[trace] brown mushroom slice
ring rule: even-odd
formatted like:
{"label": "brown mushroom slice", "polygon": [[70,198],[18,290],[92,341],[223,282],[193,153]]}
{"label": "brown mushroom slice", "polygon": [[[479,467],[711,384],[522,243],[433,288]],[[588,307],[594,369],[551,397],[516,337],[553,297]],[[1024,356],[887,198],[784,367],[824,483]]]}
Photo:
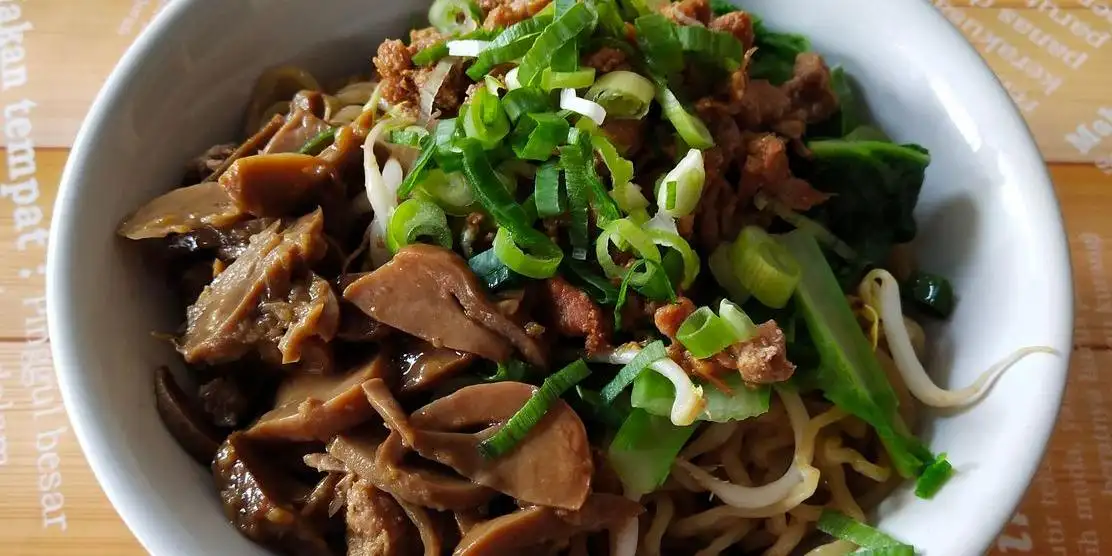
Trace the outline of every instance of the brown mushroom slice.
{"label": "brown mushroom slice", "polygon": [[234,223],[242,218],[244,214],[220,184],[216,182],[207,182],[175,189],[148,202],[121,223],[117,233],[132,240],[160,238],[177,233],[186,233],[205,227],[221,228]]}
{"label": "brown mushroom slice", "polygon": [[331,556],[333,552],[324,539],[321,531],[294,509],[292,503],[302,486],[269,465],[268,459],[256,453],[240,433],[232,433],[220,447],[212,464],[214,478],[227,518],[247,538],[281,553],[296,556]]}
{"label": "brown mushroom slice", "polygon": [[346,528],[347,554],[357,556],[392,556],[416,553],[418,548],[414,542],[413,528],[407,515],[395,499],[389,494],[375,487],[370,481],[361,478],[353,482],[346,494],[346,512],[345,516]]}
{"label": "brown mushroom slice", "polygon": [[340,321],[336,336],[340,341],[355,343],[367,343],[381,340],[390,334],[391,328],[374,319],[350,303],[345,301],[340,303]]}
{"label": "brown mushroom slice", "polygon": [[238,359],[269,338],[271,331],[260,328],[268,324],[257,318],[261,302],[283,298],[288,294],[293,273],[315,261],[325,252],[326,245],[323,239],[323,215],[319,209],[295,221],[280,233],[276,224],[251,238],[248,248],[207,286],[196,302],[187,309],[187,329],[177,348],[187,362],[215,364]]}
{"label": "brown mushroom slice", "polygon": [[[515,381],[469,386],[427,405],[411,416],[409,423],[420,431],[414,442],[414,449],[424,457],[448,466],[478,484],[500,491],[526,503],[574,510],[580,508],[589,492],[594,468],[584,424],[564,401],[556,400],[545,415],[510,452],[492,460],[485,459],[478,449],[478,443],[511,417],[526,403],[536,390],[533,386]],[[440,431],[456,431],[490,426],[484,433],[474,434]]]}
{"label": "brown mushroom slice", "polygon": [[167,430],[187,453],[202,465],[209,465],[219,448],[223,435],[213,427],[206,417],[190,400],[175,380],[167,367],[158,367],[154,380],[156,409]]}
{"label": "brown mushroom slice", "polygon": [[326,343],[332,340],[336,333],[339,325],[340,312],[339,303],[332,290],[330,282],[311,272],[308,285],[298,284],[292,288],[287,301],[293,318],[285,319],[291,323],[278,343],[278,348],[282,355],[282,364],[300,362],[304,345],[314,339],[319,339]]}
{"label": "brown mushroom slice", "polygon": [[529,362],[540,367],[547,366],[541,348],[521,327],[505,317],[485,295],[476,277],[463,259],[453,252],[436,246],[416,244],[402,248],[389,262],[373,272],[359,278],[345,289],[344,297],[376,320],[420,338],[438,347],[445,347],[470,353],[495,361],[505,361],[511,356],[515,346]]}
{"label": "brown mushroom slice", "polygon": [[263,153],[295,153],[300,151],[309,141],[331,128],[329,124],[317,116],[324,111],[324,99],[319,92],[302,90],[296,94],[291,104],[292,110],[281,127],[263,149]]}
{"label": "brown mushroom slice", "polygon": [[393,379],[395,372],[391,359],[386,354],[379,354],[374,359],[344,375],[291,374],[280,386],[276,398],[276,407],[261,417],[245,434],[256,439],[281,439],[299,441],[319,440],[327,441],[337,434],[365,422],[375,415],[361,386],[364,382],[374,379]]}
{"label": "brown mushroom slice", "polygon": [[440,556],[442,549],[440,535],[432,518],[426,509],[420,506],[405,501],[401,499],[395,499],[397,503],[405,512],[413,525],[417,528],[424,550],[425,556]]}
{"label": "brown mushroom slice", "polygon": [[604,494],[592,494],[578,511],[562,512],[544,506],[535,506],[517,511],[479,524],[470,529],[453,552],[453,556],[504,556],[522,554],[523,549],[542,546],[551,543],[566,541],[577,534],[607,529],[641,513],[644,509],[637,503],[619,496]]}
{"label": "brown mushroom slice", "polygon": [[446,348],[438,348],[422,341],[413,344],[406,348],[399,356],[402,369],[402,377],[400,391],[404,394],[427,391],[465,370],[477,358],[472,354]]}
{"label": "brown mushroom slice", "polygon": [[[365,434],[342,434],[335,437],[328,445],[328,453],[340,460],[351,470],[361,477],[370,481],[378,488],[389,492],[399,499],[418,505],[438,510],[459,510],[473,508],[489,502],[497,493],[492,490],[463,479],[448,476],[436,471],[402,465],[400,459],[403,452],[400,436],[395,433],[381,443]],[[380,458],[378,452],[384,452]]]}
{"label": "brown mushroom slice", "polygon": [[321,190],[331,178],[331,165],[311,155],[292,153],[249,155],[236,161],[219,179],[220,185],[241,211],[259,217],[286,217],[320,197]]}
{"label": "brown mushroom slice", "polygon": [[268,141],[281,129],[285,122],[285,118],[276,113],[272,118],[246,141],[237,148],[207,177],[205,181],[216,181],[236,160],[259,152]]}
{"label": "brown mushroom slice", "polygon": [[337,494],[336,490],[342,476],[340,473],[329,473],[324,476],[307,496],[301,506],[300,515],[313,520],[323,521],[330,517],[329,510],[332,506]]}
{"label": "brown mushroom slice", "polygon": [[362,388],[370,405],[379,415],[383,420],[386,426],[400,436],[404,445],[412,446],[416,432],[409,424],[406,414],[389,389],[384,381],[380,379],[373,379],[362,384]]}

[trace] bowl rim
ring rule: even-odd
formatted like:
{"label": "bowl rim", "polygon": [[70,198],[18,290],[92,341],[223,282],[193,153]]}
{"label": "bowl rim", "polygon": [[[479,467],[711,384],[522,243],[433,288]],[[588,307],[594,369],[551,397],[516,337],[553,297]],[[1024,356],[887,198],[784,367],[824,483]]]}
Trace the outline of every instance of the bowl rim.
{"label": "bowl rim", "polygon": [[[94,140],[111,115],[107,109],[128,93],[128,85],[135,77],[137,67],[163,37],[171,32],[187,14],[206,5],[204,0],[176,0],[161,10],[128,48],[97,95],[75,139],[61,177],[54,205],[47,256],[46,292],[50,342],[58,385],[77,440],[103,492],[128,528],[146,550],[157,555],[175,553],[178,547],[171,546],[160,536],[161,524],[146,517],[142,510],[142,494],[127,479],[112,471],[112,453],[107,449],[76,378],[81,363],[79,355],[71,346],[79,331],[66,320],[79,300],[63,287],[58,265],[72,252],[71,239],[77,231],[69,225],[70,215],[78,211],[80,170],[95,151]],[[983,88],[985,96],[1007,106],[1006,123],[1016,136],[1011,140],[1015,156],[1039,159],[1041,171],[1027,176],[1033,188],[1037,182],[1050,193],[1051,211],[1045,223],[1047,230],[1047,259],[1058,262],[1049,290],[1061,299],[1059,330],[1049,329],[1055,338],[1064,339],[1060,347],[1072,351],[1074,312],[1074,288],[1072,262],[1063,215],[1048,169],[1029,127],[995,73],[967,39],[934,6],[919,0],[903,0],[907,10],[930,20],[969,61],[964,67],[972,77],[993,86]],[[968,540],[981,551],[987,549],[1003,529],[1028,489],[1045,454],[1060,411],[1067,380],[1070,353],[1060,353],[1058,360],[1045,364],[1058,370],[1061,380],[1046,395],[1053,412],[1031,432],[1026,461],[1010,471],[1014,477],[1023,479],[1022,488],[1011,489],[999,506],[1008,510],[997,519],[987,518],[981,538]]]}

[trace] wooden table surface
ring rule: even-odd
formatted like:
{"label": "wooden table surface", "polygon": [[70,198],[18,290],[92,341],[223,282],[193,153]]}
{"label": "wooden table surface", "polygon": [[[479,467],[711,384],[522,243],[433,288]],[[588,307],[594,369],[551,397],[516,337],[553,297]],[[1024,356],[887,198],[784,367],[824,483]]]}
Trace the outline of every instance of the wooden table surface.
{"label": "wooden table surface", "polygon": [[[44,253],[51,208],[69,146],[93,98],[123,51],[167,0],[0,0],[0,102],[4,132],[0,139],[4,169],[0,179],[0,341],[0,555],[136,555],[144,552],[108,503],[85,462],[67,421],[49,362],[44,312]],[[992,554],[1082,555],[1112,553],[1112,373],[1112,285],[1104,262],[1112,249],[1112,70],[1112,0],[932,0],[936,7],[967,35],[998,74],[1025,115],[1048,162],[1066,219],[1076,280],[1077,329],[1065,404],[1045,461],[1023,504],[996,544]],[[8,143],[34,146],[34,159],[17,165],[6,148]],[[18,200],[7,185],[34,178],[38,187]]]}

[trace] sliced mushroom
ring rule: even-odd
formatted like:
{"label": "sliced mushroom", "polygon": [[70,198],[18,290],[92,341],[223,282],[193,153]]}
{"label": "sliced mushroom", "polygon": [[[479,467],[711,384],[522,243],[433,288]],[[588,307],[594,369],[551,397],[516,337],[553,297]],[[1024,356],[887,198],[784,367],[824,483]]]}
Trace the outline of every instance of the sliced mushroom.
{"label": "sliced mushroom", "polygon": [[212,464],[215,481],[227,518],[246,537],[283,554],[295,556],[331,556],[333,552],[324,539],[321,531],[294,509],[293,501],[304,487],[291,478],[283,475],[279,469],[269,465],[268,459],[257,454],[240,433],[232,433],[220,447]]}
{"label": "sliced mushroom", "polygon": [[269,438],[302,441],[314,440],[327,441],[337,434],[360,424],[373,417],[374,413],[361,386],[364,382],[374,379],[394,380],[396,373],[391,358],[384,354],[379,354],[370,361],[344,375],[319,375],[298,373],[290,375],[279,388],[275,408],[261,417],[246,433],[249,437],[261,439]]}
{"label": "sliced mushroom", "polygon": [[353,482],[346,494],[346,537],[349,555],[368,556],[391,556],[417,553],[417,548],[410,520],[402,508],[391,495],[375,487],[370,481],[361,478]]}
{"label": "sliced mushroom", "polygon": [[402,248],[388,263],[371,273],[361,277],[345,289],[343,296],[376,320],[425,340],[434,345],[476,354],[495,361],[506,361],[512,354],[515,346],[531,364],[545,368],[546,364],[541,348],[522,328],[504,316],[485,295],[474,274],[463,259],[451,251],[435,246],[415,244]]}
{"label": "sliced mushroom", "polygon": [[156,410],[168,431],[187,453],[202,465],[210,465],[220,445],[223,435],[209,423],[206,417],[189,399],[174,379],[169,369],[165,367],[158,367],[155,376],[155,392]]}
{"label": "sliced mushroom", "polygon": [[329,124],[318,117],[323,111],[323,99],[320,93],[311,91],[301,91],[296,95],[291,104],[292,109],[283,124],[263,150],[264,153],[293,153],[298,152],[311,140],[330,128]]}
{"label": "sliced mushroom", "polygon": [[604,494],[592,494],[578,511],[562,513],[549,507],[537,506],[524,509],[478,524],[470,529],[453,552],[453,556],[497,556],[522,554],[524,549],[543,546],[550,543],[563,542],[580,533],[598,531],[609,528],[641,513],[644,509],[637,503],[619,496]]}
{"label": "sliced mushroom", "polygon": [[[594,467],[584,424],[566,403],[557,400],[541,420],[513,450],[496,459],[488,460],[479,453],[478,444],[522,407],[537,389],[532,385],[513,382],[500,382],[466,387],[450,395],[432,402],[413,414],[410,419],[411,425],[419,430],[413,446],[422,456],[448,466],[476,483],[505,493],[525,503],[576,510],[581,507],[589,492]],[[469,434],[453,431],[472,430],[478,427],[487,427],[483,433]]]}
{"label": "sliced mushroom", "polygon": [[199,184],[175,189],[149,202],[123,221],[118,230],[118,234],[133,240],[160,238],[176,233],[185,233],[206,227],[220,228],[230,225],[243,218],[244,214],[220,184],[216,182],[206,182]]}
{"label": "sliced mushroom", "polygon": [[220,184],[239,210],[258,217],[277,217],[288,216],[319,198],[331,177],[331,165],[311,155],[292,153],[251,155],[237,160],[219,179]]}
{"label": "sliced mushroom", "polygon": [[449,476],[437,471],[404,465],[400,461],[404,451],[400,437],[394,433],[384,441],[377,440],[372,436],[365,434],[344,434],[336,436],[328,445],[328,453],[340,460],[350,469],[361,477],[370,481],[379,489],[389,492],[399,499],[418,505],[438,510],[459,510],[473,508],[489,502],[497,493],[492,490],[463,479]]}
{"label": "sliced mushroom", "polygon": [[222,174],[237,160],[243,157],[252,155],[260,151],[263,147],[282,127],[286,118],[276,113],[272,118],[248,139],[231,153],[218,168],[214,169],[204,181],[217,181]]}
{"label": "sliced mushroom", "polygon": [[435,387],[466,369],[477,358],[472,354],[446,348],[438,348],[422,341],[409,346],[400,354],[399,359],[402,369],[401,392],[405,394],[415,392],[427,391]]}

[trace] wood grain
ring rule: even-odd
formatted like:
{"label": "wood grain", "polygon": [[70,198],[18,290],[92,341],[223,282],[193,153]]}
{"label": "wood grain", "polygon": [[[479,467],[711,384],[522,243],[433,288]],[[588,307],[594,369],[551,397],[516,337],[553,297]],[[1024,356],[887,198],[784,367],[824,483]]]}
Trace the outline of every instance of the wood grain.
{"label": "wood grain", "polygon": [[[1109,435],[1112,401],[1112,289],[1107,265],[1112,265],[1112,178],[1097,165],[1112,158],[1112,140],[1095,135],[1095,140],[1069,139],[1083,124],[1096,131],[1101,108],[1112,108],[1112,38],[1112,0],[932,0],[972,41],[1020,104],[1050,167],[1066,221],[1076,278],[1076,339],[1063,411],[1040,472],[1014,519],[997,542],[992,555],[1112,554],[1112,533],[1099,529],[1112,521],[1112,440]],[[144,553],[114,512],[90,473],[57,400],[56,386],[42,347],[25,341],[39,332],[44,251],[32,242],[16,248],[27,229],[17,231],[11,202],[0,205],[0,291],[0,491],[6,495],[0,509],[0,551],[5,555],[131,555]],[[165,0],[39,0],[21,2],[22,18],[34,26],[25,39],[28,82],[0,93],[0,107],[32,98],[39,201],[47,220],[67,151],[93,97],[120,55]],[[44,499],[40,479],[64,498],[65,529],[60,528],[59,511],[42,511],[58,499]],[[61,485],[49,485],[54,458],[56,453]],[[6,160],[6,139],[0,133],[0,161]]]}

